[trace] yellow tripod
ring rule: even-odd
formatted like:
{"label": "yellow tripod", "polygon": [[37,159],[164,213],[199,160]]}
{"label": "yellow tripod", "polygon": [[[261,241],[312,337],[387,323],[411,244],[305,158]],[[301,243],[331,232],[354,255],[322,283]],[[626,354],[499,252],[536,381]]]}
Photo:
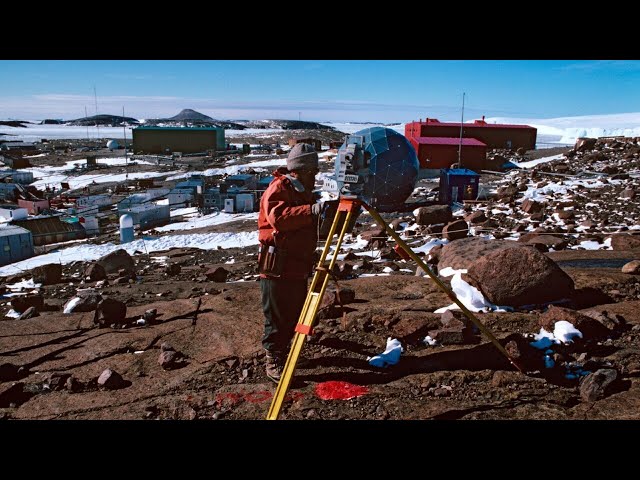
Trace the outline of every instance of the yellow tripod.
{"label": "yellow tripod", "polygon": [[[296,327],[292,345],[268,412],[266,420],[274,420],[278,418],[285,396],[289,388],[299,355],[307,336],[311,335],[316,316],[329,279],[329,274],[333,269],[344,237],[354,213],[358,211],[361,206],[366,208],[378,225],[383,225],[388,233],[397,243],[408,257],[414,260],[445,293],[459,306],[462,311],[489,339],[507,358],[514,367],[522,372],[522,370],[509,355],[491,332],[458,300],[456,296],[430,269],[383,219],[377,211],[362,201],[351,197],[341,197],[338,208],[328,235]],[[331,259],[328,267],[324,267],[333,237],[338,229],[338,225],[342,225],[337,241],[335,252]]]}

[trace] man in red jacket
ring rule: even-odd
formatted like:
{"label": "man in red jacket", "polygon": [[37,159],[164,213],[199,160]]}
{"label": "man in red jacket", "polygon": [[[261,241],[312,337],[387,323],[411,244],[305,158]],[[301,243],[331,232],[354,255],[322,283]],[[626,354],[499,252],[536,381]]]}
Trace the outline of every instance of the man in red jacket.
{"label": "man in red jacket", "polygon": [[323,202],[316,203],[313,193],[315,178],[318,172],[318,156],[313,146],[306,144],[296,144],[288,155],[286,168],[282,167],[274,172],[275,177],[261,198],[258,222],[260,248],[259,261],[259,270],[261,281],[261,297],[265,320],[262,344],[266,351],[266,375],[277,383],[280,379],[290,342],[307,294],[307,281],[312,272],[317,241],[317,225]]}

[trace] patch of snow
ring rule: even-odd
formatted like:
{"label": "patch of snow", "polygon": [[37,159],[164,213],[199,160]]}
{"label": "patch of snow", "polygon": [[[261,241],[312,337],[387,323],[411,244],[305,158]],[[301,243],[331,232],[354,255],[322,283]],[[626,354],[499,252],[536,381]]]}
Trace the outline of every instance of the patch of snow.
{"label": "patch of snow", "polygon": [[[506,306],[499,307],[486,300],[480,291],[466,282],[461,277],[461,273],[457,272],[453,277],[451,281],[451,288],[460,302],[468,309],[473,312],[486,312],[490,311],[497,312],[504,312],[514,310],[510,307]],[[437,309],[434,313],[443,313],[447,310],[452,310],[460,308],[455,302],[451,305]]]}
{"label": "patch of snow", "polygon": [[242,214],[232,214],[221,212],[217,212],[215,213],[193,218],[183,222],[174,223],[159,227],[154,228],[155,231],[162,232],[166,232],[180,230],[186,230],[227,223],[229,222],[243,220],[253,220],[257,221],[258,217],[258,212]]}
{"label": "patch of snow", "polygon": [[556,339],[563,343],[572,343],[574,338],[578,337],[583,339],[583,334],[579,330],[574,327],[574,325],[567,321],[556,321],[553,334]]}
{"label": "patch of snow", "polygon": [[370,365],[382,368],[392,365],[398,364],[403,349],[399,340],[394,338],[388,337],[385,351],[378,355],[367,358]]}
{"label": "patch of snow", "polygon": [[15,291],[19,291],[23,289],[35,289],[40,287],[43,285],[40,283],[35,284],[33,278],[25,280],[12,284],[7,284],[6,287],[11,290]]}
{"label": "patch of snow", "polygon": [[16,319],[20,317],[21,314],[12,309],[5,315],[7,317]]}
{"label": "patch of snow", "polygon": [[74,309],[81,300],[80,297],[75,297],[69,301],[68,302],[65,307],[63,311],[64,314],[68,314],[73,312]]}
{"label": "patch of snow", "polygon": [[454,269],[451,267],[446,267],[438,271],[438,273],[441,276],[446,277],[454,275],[460,273],[460,274],[464,273],[468,273],[467,269]]}
{"label": "patch of snow", "polygon": [[55,251],[18,262],[0,267],[0,276],[14,275],[48,263],[57,263],[66,264],[76,261],[89,261],[96,260],[118,249],[125,249],[129,254],[133,255],[135,251],[150,252],[166,250],[173,248],[191,248],[208,249],[242,247],[258,245],[258,231],[253,232],[192,234],[182,235],[170,235],[156,238],[148,237],[124,244],[118,244],[108,243],[99,245],[83,244]]}

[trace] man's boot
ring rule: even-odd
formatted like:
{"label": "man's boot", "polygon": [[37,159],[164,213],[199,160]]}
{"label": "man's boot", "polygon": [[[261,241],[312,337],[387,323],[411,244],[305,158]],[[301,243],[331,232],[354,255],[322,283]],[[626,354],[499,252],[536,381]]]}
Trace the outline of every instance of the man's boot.
{"label": "man's boot", "polygon": [[283,368],[283,364],[281,356],[267,350],[265,358],[266,368],[266,373],[267,377],[277,383],[279,382],[282,374]]}

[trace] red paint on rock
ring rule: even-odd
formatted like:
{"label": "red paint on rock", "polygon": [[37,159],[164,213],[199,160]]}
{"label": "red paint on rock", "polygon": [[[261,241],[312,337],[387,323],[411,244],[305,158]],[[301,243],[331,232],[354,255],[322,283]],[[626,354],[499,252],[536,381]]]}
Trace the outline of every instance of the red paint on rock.
{"label": "red paint on rock", "polygon": [[337,399],[346,400],[367,394],[370,390],[366,387],[357,385],[342,381],[328,381],[316,385],[316,393],[318,397],[324,400]]}

